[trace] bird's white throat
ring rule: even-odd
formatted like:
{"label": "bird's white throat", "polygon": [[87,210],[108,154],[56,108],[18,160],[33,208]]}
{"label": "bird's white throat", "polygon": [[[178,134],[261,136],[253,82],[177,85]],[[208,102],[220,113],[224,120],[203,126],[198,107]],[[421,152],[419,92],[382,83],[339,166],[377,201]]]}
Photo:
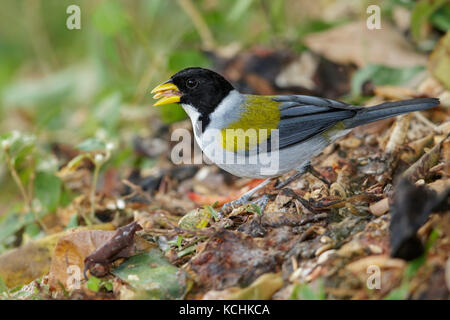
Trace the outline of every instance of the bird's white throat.
{"label": "bird's white throat", "polygon": [[[211,128],[219,129],[226,128],[228,124],[239,120],[240,114],[240,107],[244,99],[243,95],[236,90],[232,90],[221,102],[209,116],[210,118],[209,124],[207,126]],[[194,130],[196,135],[201,135],[206,128],[201,127],[205,124],[198,123],[201,115],[195,107],[189,104],[182,104],[183,108],[191,120],[194,129],[199,128],[204,130]]]}

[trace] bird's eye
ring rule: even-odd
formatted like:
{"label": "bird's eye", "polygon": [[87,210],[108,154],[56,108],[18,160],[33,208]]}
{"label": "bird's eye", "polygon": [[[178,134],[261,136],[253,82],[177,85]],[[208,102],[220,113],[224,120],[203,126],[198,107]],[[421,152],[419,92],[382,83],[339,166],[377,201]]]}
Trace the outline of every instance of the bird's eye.
{"label": "bird's eye", "polygon": [[193,88],[197,87],[198,83],[198,81],[194,79],[190,78],[186,81],[186,86],[191,89],[195,89]]}

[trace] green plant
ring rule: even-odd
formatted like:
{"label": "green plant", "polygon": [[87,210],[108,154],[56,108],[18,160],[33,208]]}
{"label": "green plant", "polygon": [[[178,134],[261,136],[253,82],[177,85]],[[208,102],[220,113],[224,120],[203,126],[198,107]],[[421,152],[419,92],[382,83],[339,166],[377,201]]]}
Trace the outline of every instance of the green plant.
{"label": "green plant", "polygon": [[112,152],[115,148],[114,143],[95,138],[91,138],[84,141],[77,146],[78,149],[85,152],[77,156],[70,161],[66,167],[70,170],[74,170],[81,165],[84,159],[90,160],[94,165],[94,170],[92,176],[92,181],[89,195],[90,205],[90,211],[89,215],[83,214],[83,218],[88,225],[91,225],[94,220],[96,220],[95,215],[95,198],[99,175],[101,169],[106,162],[111,158]]}
{"label": "green plant", "polygon": [[326,295],[324,287],[323,280],[319,278],[315,284],[317,284],[314,288],[312,284],[305,283],[299,284],[295,284],[291,294],[290,300],[322,300],[326,299]]}
{"label": "green plant", "polygon": [[59,178],[54,174],[57,169],[57,161],[51,156],[47,155],[37,147],[35,136],[16,131],[11,132],[1,135],[0,140],[1,147],[0,154],[0,161],[4,162],[13,180],[19,191],[23,201],[23,210],[26,213],[32,213],[34,219],[41,227],[44,231],[48,231],[41,218],[56,209],[60,201],[62,184]]}

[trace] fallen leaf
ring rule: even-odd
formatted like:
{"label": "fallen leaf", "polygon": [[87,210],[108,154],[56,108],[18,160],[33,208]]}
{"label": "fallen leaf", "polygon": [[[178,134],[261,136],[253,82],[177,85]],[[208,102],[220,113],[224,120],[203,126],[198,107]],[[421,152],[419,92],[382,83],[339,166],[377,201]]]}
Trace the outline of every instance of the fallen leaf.
{"label": "fallen leaf", "polygon": [[73,230],[73,231],[60,238],[56,246],[52,260],[49,275],[49,286],[53,289],[61,289],[61,286],[66,288],[68,287],[67,282],[73,273],[67,271],[76,269],[79,270],[79,276],[82,277],[82,272],[84,269],[84,260],[89,254],[101,246],[113,237],[115,233],[114,231],[92,230]]}
{"label": "fallen leaf", "polygon": [[140,230],[143,228],[135,221],[118,229],[117,229],[113,237],[86,257],[84,263],[85,263],[84,274],[86,278],[86,271],[88,270],[95,276],[100,277],[105,275],[109,270],[109,264],[118,258],[122,258],[130,256],[132,252],[132,248],[136,231]]}
{"label": "fallen leaf", "polygon": [[431,150],[426,153],[403,173],[403,177],[404,177],[413,182],[415,182],[420,179],[425,179],[429,174],[430,169],[438,163],[440,156],[443,143],[450,137],[450,133],[446,138],[442,139],[440,143],[436,144]]}
{"label": "fallen leaf", "polygon": [[399,269],[403,269],[406,265],[406,264],[403,260],[399,259],[390,258],[389,256],[385,255],[372,255],[374,256],[369,256],[355,261],[347,265],[345,268],[351,272],[355,274],[365,273],[369,267],[374,265],[379,267],[381,269],[395,268]]}
{"label": "fallen leaf", "polygon": [[386,21],[383,21],[383,25],[382,29],[369,30],[366,25],[366,21],[357,21],[322,32],[318,33],[314,33],[305,37],[305,42],[308,47],[335,62],[343,64],[355,64],[360,67],[370,64],[379,64],[394,67],[407,67],[421,65],[426,65],[426,56],[421,54],[416,53],[414,49],[400,33]]}
{"label": "fallen leaf", "polygon": [[[55,248],[59,240],[73,233],[75,230],[70,230],[47,236],[34,242],[31,242],[22,247],[6,252],[0,256],[0,276],[5,282],[7,286],[11,288],[20,285],[24,285],[41,276],[49,272]],[[115,228],[111,223],[96,225],[89,227],[84,227],[78,228],[79,232],[93,232],[86,229],[96,229],[111,230]],[[100,232],[109,232],[107,231],[97,231]]]}
{"label": "fallen leaf", "polygon": [[234,287],[224,290],[220,291],[216,291],[212,290],[208,292],[203,296],[203,300],[265,300],[270,299],[275,292],[282,288],[283,284],[283,280],[280,274],[272,273],[267,273],[262,275],[258,278],[249,286],[245,288]]}
{"label": "fallen leaf", "polygon": [[258,277],[263,274],[275,270],[277,265],[276,253],[267,248],[259,247],[256,241],[251,237],[240,232],[234,231],[221,230],[208,240],[203,251],[191,259],[189,266],[196,275],[197,282],[203,287],[222,290],[237,285],[248,285]]}
{"label": "fallen leaf", "polygon": [[450,70],[450,32],[447,32],[447,34],[441,38],[442,39],[438,42],[430,56],[429,64],[429,68],[432,75],[437,79],[448,89],[450,89],[450,76],[449,78]]}
{"label": "fallen leaf", "polygon": [[188,289],[188,281],[185,273],[169,263],[164,257],[162,253],[159,249],[154,248],[145,253],[133,256],[112,271],[112,273],[130,285],[132,288],[131,292],[126,292],[126,297],[130,299],[182,299],[185,295]]}
{"label": "fallen leaf", "polygon": [[[85,266],[85,259],[92,253],[106,244],[115,236],[117,231],[91,230],[82,230],[78,229],[69,232],[59,239],[55,248],[50,268],[49,277],[49,286],[54,289],[58,289],[62,286],[67,287],[67,282],[74,269],[80,270],[80,277],[82,277]],[[130,254],[136,253],[147,250],[152,246],[147,241],[137,236]]]}

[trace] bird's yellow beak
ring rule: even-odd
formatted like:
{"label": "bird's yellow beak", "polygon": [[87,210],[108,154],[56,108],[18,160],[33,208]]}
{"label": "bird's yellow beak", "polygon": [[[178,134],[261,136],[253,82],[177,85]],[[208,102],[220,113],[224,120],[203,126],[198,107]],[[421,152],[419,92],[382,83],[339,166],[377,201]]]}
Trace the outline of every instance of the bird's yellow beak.
{"label": "bird's yellow beak", "polygon": [[164,84],[159,85],[152,90],[151,93],[156,94],[152,97],[155,99],[160,99],[153,105],[156,106],[165,105],[167,104],[178,103],[180,100],[181,93],[178,88],[175,84],[168,82],[162,83]]}

